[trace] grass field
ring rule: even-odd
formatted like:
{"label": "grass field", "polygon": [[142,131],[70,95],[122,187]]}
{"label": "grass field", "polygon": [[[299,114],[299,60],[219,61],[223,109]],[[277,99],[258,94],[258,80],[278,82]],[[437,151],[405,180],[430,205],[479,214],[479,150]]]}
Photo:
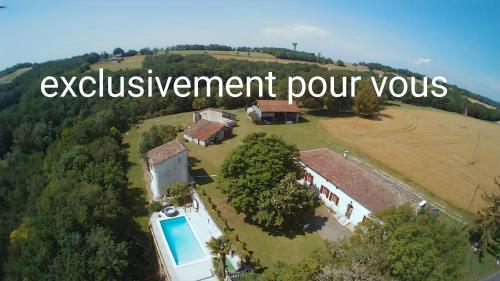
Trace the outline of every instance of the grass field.
{"label": "grass field", "polygon": [[6,84],[12,82],[15,78],[24,73],[30,70],[31,70],[32,67],[27,67],[25,68],[21,68],[9,74],[2,77],[0,77],[0,84]]}
{"label": "grass field", "polygon": [[[405,176],[410,180],[441,199],[460,209],[475,211],[482,205],[481,193],[497,191],[494,179],[500,175],[500,127],[495,124],[471,118],[467,118],[457,114],[433,110],[389,108],[383,111],[380,120],[375,121],[356,117],[342,118],[320,121],[321,125],[334,137],[339,139],[355,148],[365,155],[379,162],[383,165]],[[478,184],[480,184],[479,191],[474,195]]]}
{"label": "grass field", "polygon": [[142,63],[144,59],[145,55],[137,55],[135,56],[125,57],[123,61],[119,63],[118,62],[104,61],[93,64],[91,67],[92,70],[98,70],[99,68],[103,68],[103,69],[115,71],[125,69],[135,69],[142,68]]}
{"label": "grass field", "polygon": [[[320,64],[313,62],[299,61],[295,60],[281,59],[275,57],[269,54],[264,53],[252,52],[220,51],[184,50],[176,50],[168,52],[171,54],[189,55],[196,54],[205,54],[210,55],[218,59],[236,59],[261,62],[273,62],[286,64],[291,63],[312,64],[321,66],[331,70],[341,70],[364,71],[369,71],[368,67],[349,63],[345,63],[346,67],[341,67],[334,64]],[[135,56],[127,57],[120,63],[106,61],[97,63],[92,65],[91,69],[95,70],[102,68],[114,71],[122,69],[136,69],[142,67],[142,62],[144,59],[144,55],[137,55]],[[375,70],[374,72],[380,75],[382,72]]]}

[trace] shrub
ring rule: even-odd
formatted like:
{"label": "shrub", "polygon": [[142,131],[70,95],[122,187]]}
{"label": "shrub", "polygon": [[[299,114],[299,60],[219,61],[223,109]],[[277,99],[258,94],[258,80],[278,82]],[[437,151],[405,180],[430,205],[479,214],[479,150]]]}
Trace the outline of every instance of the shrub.
{"label": "shrub", "polygon": [[188,203],[192,201],[192,195],[190,186],[186,183],[182,182],[178,182],[173,184],[166,187],[167,189],[168,194],[173,197],[173,203],[179,206],[179,205],[183,205]]}
{"label": "shrub", "polygon": [[148,211],[151,213],[160,211],[162,209],[162,205],[158,202],[156,201],[154,201],[150,203],[148,207]]}

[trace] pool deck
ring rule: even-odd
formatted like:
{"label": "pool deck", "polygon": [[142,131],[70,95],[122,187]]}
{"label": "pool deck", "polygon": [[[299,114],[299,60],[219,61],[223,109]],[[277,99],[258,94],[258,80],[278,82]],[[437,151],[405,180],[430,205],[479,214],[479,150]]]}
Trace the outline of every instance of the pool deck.
{"label": "pool deck", "polygon": [[[212,237],[218,237],[223,234],[211,217],[203,204],[199,204],[198,210],[191,208],[177,208],[179,214],[175,217],[185,216],[189,223],[203,250],[206,254],[206,258],[188,264],[177,266],[174,261],[167,243],[164,234],[160,225],[160,221],[170,218],[161,212],[154,212],[150,218],[150,226],[162,267],[167,271],[167,280],[176,281],[188,281],[203,280],[205,281],[218,280],[213,271],[212,258],[206,244]],[[195,193],[194,198],[201,202],[200,198]]]}

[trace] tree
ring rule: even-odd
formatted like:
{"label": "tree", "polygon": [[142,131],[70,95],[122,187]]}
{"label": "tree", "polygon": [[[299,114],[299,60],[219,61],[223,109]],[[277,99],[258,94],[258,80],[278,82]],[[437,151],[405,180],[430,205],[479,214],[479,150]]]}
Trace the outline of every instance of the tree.
{"label": "tree", "polygon": [[144,155],[150,150],[156,147],[175,139],[177,134],[174,127],[166,125],[161,125],[159,126],[153,125],[148,131],[143,133],[141,140],[139,144],[139,148],[140,152]]}
{"label": "tree", "polygon": [[295,146],[288,144],[278,137],[274,136],[268,136],[264,133],[255,133],[247,136],[243,141],[243,143],[230,153],[223,162],[219,179],[219,186],[228,196],[230,204],[238,210],[243,212],[251,218],[258,210],[257,205],[260,195],[265,191],[275,188],[287,174],[292,173],[297,180],[303,173],[303,169],[296,160],[299,154],[298,150]]}
{"label": "tree", "polygon": [[90,64],[93,64],[98,62],[100,58],[99,54],[94,52],[93,52],[89,54],[88,53],[86,61]]}
{"label": "tree", "polygon": [[169,195],[173,197],[174,204],[178,206],[184,205],[192,201],[192,195],[191,188],[188,183],[180,182],[176,182],[176,183],[169,185],[168,184],[165,188]]}
{"label": "tree", "polygon": [[260,225],[269,229],[281,230],[287,226],[296,226],[314,212],[315,202],[315,196],[313,191],[305,188],[298,183],[295,175],[290,173],[274,188],[263,191],[259,197],[257,205],[258,210],[255,216],[255,221]]}
{"label": "tree", "polygon": [[[470,240],[471,242],[476,243],[479,249],[477,253],[479,258],[481,259],[485,252],[493,255],[498,260],[500,260],[500,192],[489,194],[483,194],[483,198],[486,206],[479,210],[473,226],[469,232]],[[497,179],[497,184],[500,191],[500,184]]]}
{"label": "tree", "polygon": [[441,222],[425,211],[420,212],[416,216],[414,210],[409,204],[396,208],[387,210],[379,214],[375,220],[368,220],[356,229],[356,234],[353,239],[357,243],[368,245],[376,248],[380,256],[384,257],[389,273],[398,280],[409,281],[427,281],[462,280],[465,259],[465,237],[455,228]]}
{"label": "tree", "polygon": [[209,102],[207,98],[205,97],[198,97],[193,100],[192,106],[194,110],[199,110],[204,109],[208,107],[209,107]]}
{"label": "tree", "polygon": [[337,60],[336,64],[339,66],[344,67],[345,67],[345,65],[343,61],[341,60]]}
{"label": "tree", "polygon": [[373,118],[380,110],[378,98],[377,98],[376,94],[368,81],[362,81],[358,87],[356,95],[354,99],[354,109],[355,113],[363,117],[369,118]]}
{"label": "tree", "polygon": [[354,280],[359,281],[387,281],[387,279],[379,273],[375,271],[367,265],[356,260],[354,260],[347,264],[345,263],[333,263],[329,265],[324,267],[321,272],[315,277],[314,281],[350,281]]}
{"label": "tree", "polygon": [[128,57],[129,56],[134,56],[138,54],[139,53],[135,50],[131,49],[124,53],[124,56]]}
{"label": "tree", "polygon": [[140,54],[143,55],[148,55],[153,54],[153,52],[150,48],[146,47],[147,48],[143,48],[140,50]]}
{"label": "tree", "polygon": [[122,55],[124,54],[124,50],[121,48],[118,47],[114,49],[113,52],[114,55]]}
{"label": "tree", "polygon": [[209,249],[211,253],[215,258],[219,260],[221,265],[220,272],[222,276],[222,280],[225,280],[226,274],[225,269],[226,261],[226,257],[229,252],[231,248],[231,242],[225,235],[222,236],[218,238],[212,237],[206,244]]}
{"label": "tree", "polygon": [[353,106],[353,99],[351,96],[341,97],[334,97],[331,95],[325,95],[324,100],[325,105],[327,109],[336,113],[348,112],[352,112]]}

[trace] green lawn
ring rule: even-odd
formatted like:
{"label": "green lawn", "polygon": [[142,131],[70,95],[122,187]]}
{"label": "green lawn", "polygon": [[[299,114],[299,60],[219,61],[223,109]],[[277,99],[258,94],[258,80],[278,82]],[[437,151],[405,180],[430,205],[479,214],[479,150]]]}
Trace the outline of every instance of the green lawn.
{"label": "green lawn", "polygon": [[24,73],[30,70],[31,70],[32,67],[27,67],[25,68],[21,68],[11,73],[4,76],[0,77],[0,84],[6,84],[12,82],[15,78]]}
{"label": "green lawn", "polygon": [[[306,118],[311,120],[294,125],[257,126],[253,124],[247,119],[243,110],[231,111],[237,114],[239,126],[234,129],[234,137],[225,141],[221,144],[204,147],[190,143],[186,143],[192,163],[192,174],[200,184],[200,188],[204,189],[221,211],[222,216],[226,218],[230,226],[234,228],[240,239],[246,243],[249,250],[253,251],[253,255],[261,261],[262,265],[269,266],[279,261],[291,263],[298,262],[315,251],[319,247],[323,246],[324,242],[317,233],[301,235],[292,238],[281,236],[271,236],[259,228],[244,221],[244,215],[236,212],[226,201],[226,196],[216,188],[216,175],[223,160],[230,151],[240,144],[244,136],[250,133],[262,131],[279,135],[293,142],[301,149],[308,149],[323,146],[331,147],[335,144],[326,138],[318,137],[311,137],[310,132],[318,129],[319,124],[313,121],[320,117],[307,116]],[[138,144],[142,133],[154,124],[167,124],[173,126],[192,123],[192,113],[182,113],[147,120],[130,130],[124,137],[125,142],[130,145],[129,154],[129,161],[133,164],[129,170],[128,174],[131,188],[142,188],[144,197],[147,192],[141,165],[141,157],[138,150]],[[147,230],[147,217],[137,217],[138,222]],[[210,178],[206,177],[211,174]]]}

